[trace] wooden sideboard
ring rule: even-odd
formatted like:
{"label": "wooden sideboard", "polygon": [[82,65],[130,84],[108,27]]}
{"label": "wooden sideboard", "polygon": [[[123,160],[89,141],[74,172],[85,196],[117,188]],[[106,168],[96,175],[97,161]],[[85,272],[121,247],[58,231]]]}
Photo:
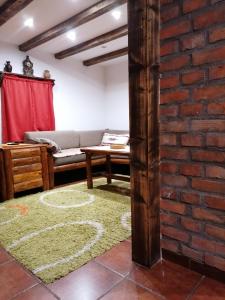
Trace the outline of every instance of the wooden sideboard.
{"label": "wooden sideboard", "polygon": [[41,187],[45,190],[49,190],[49,179],[48,164],[47,149],[46,145],[39,144],[37,145],[26,144],[10,145],[5,144],[0,146],[0,200],[2,201],[14,198],[15,193],[23,191]]}

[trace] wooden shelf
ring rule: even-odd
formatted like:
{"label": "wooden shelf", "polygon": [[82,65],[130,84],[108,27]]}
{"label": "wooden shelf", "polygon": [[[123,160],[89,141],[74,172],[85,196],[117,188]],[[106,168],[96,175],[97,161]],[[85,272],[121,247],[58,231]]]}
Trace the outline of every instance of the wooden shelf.
{"label": "wooden shelf", "polygon": [[48,81],[52,82],[53,86],[55,84],[55,80],[53,79],[46,79],[41,77],[31,76],[27,76],[22,74],[7,72],[0,72],[0,86],[2,85],[2,81],[4,77],[5,74],[18,77],[24,78],[32,80],[44,81]]}

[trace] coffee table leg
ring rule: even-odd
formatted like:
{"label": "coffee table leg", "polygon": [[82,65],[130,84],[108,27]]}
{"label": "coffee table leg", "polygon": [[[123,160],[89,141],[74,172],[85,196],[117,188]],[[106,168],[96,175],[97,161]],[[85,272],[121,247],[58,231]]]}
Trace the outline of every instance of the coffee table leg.
{"label": "coffee table leg", "polygon": [[106,164],[107,178],[107,183],[110,184],[112,183],[112,179],[111,177],[112,173],[111,168],[111,162],[110,155],[106,155]]}
{"label": "coffee table leg", "polygon": [[86,163],[87,179],[87,185],[88,189],[92,189],[93,187],[93,179],[92,175],[91,160],[91,153],[86,153]]}

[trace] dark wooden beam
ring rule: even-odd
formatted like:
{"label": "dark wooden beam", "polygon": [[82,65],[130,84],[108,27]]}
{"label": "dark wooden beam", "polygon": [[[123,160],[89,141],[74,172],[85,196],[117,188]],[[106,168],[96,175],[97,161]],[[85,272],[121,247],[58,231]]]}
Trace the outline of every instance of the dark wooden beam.
{"label": "dark wooden beam", "polygon": [[87,50],[106,43],[119,38],[127,35],[128,33],[128,29],[127,25],[125,25],[121,27],[114,30],[101,35],[89,40],[75,46],[67,49],[55,54],[55,58],[59,59],[63,59],[65,58]]}
{"label": "dark wooden beam", "polygon": [[146,266],[152,266],[160,257],[160,206],[159,173],[159,120],[158,116],[159,102],[159,6],[160,0],[128,0],[128,22],[129,58],[129,84],[130,106],[130,127],[131,159],[131,189],[132,211],[132,257],[134,261]]}
{"label": "dark wooden beam", "polygon": [[128,54],[128,49],[127,47],[108,53],[107,53],[103,55],[96,57],[83,61],[83,65],[87,66],[91,66],[97,64],[110,60],[123,56]]}
{"label": "dark wooden beam", "polygon": [[121,5],[127,3],[127,0],[104,0],[95,4],[79,13],[59,24],[51,28],[29,40],[20,45],[19,48],[22,51],[27,51],[57,37],[72,29],[90,21],[108,12],[116,7]]}
{"label": "dark wooden beam", "polygon": [[34,0],[8,0],[1,6],[0,7],[0,26],[2,25],[19,12],[23,9]]}

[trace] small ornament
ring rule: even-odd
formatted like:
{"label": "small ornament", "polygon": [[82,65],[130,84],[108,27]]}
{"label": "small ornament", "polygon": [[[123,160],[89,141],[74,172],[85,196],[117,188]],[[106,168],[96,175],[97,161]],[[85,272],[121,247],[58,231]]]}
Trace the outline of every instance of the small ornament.
{"label": "small ornament", "polygon": [[11,67],[10,61],[6,61],[4,69],[5,72],[12,72],[12,65]]}
{"label": "small ornament", "polygon": [[50,71],[48,70],[44,70],[43,77],[46,79],[50,79],[51,77]]}
{"label": "small ornament", "polygon": [[33,76],[34,71],[33,70],[33,63],[30,61],[29,56],[26,56],[26,58],[23,62],[23,74],[27,76]]}

